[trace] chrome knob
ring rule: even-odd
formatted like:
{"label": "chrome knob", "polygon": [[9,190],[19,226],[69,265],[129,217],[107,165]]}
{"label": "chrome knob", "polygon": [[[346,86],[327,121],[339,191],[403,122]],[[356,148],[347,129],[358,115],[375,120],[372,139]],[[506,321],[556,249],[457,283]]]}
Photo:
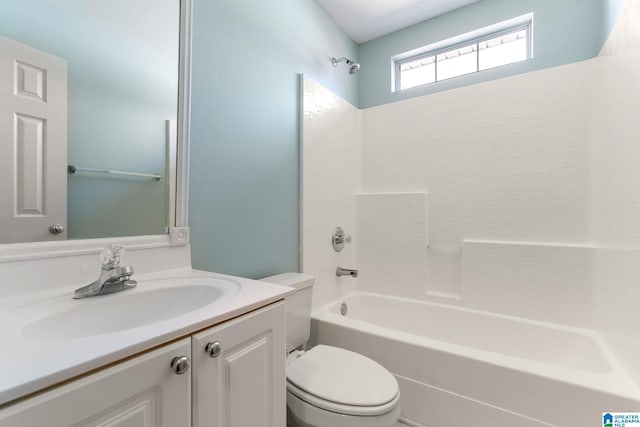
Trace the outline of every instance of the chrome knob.
{"label": "chrome knob", "polygon": [[349,244],[352,242],[352,238],[349,234],[348,236],[341,227],[337,227],[334,231],[331,238],[332,246],[335,252],[340,252],[344,248],[345,244]]}
{"label": "chrome knob", "polygon": [[172,360],[171,364],[171,368],[175,374],[180,375],[184,374],[189,370],[190,366],[190,361],[189,357],[185,356],[179,356],[181,357],[176,357]]}
{"label": "chrome knob", "polygon": [[65,231],[65,227],[61,224],[54,224],[49,227],[49,231],[50,233],[55,235],[63,233]]}
{"label": "chrome knob", "polygon": [[220,355],[220,354],[222,350],[222,346],[220,342],[216,341],[215,342],[211,342],[207,343],[205,347],[205,351],[211,358],[215,358]]}

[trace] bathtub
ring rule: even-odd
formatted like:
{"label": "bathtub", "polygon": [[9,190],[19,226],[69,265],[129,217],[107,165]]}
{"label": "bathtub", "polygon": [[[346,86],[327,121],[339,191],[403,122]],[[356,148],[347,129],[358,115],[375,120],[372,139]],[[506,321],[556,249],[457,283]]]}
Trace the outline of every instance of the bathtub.
{"label": "bathtub", "polygon": [[312,342],[338,346],[369,356],[383,365],[395,375],[400,385],[403,422],[413,426],[436,426],[440,427],[483,426],[602,426],[602,412],[640,412],[640,389],[629,377],[598,335],[593,331],[434,303],[359,292],[353,292],[336,302],[314,310],[312,317]]}

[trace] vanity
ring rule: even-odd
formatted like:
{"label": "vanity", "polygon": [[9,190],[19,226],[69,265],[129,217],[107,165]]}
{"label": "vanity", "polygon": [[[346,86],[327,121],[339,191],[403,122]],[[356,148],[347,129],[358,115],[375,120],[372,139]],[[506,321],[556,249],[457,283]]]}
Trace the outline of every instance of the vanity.
{"label": "vanity", "polygon": [[[126,291],[77,300],[72,299],[75,283],[71,286],[54,273],[70,265],[98,264],[95,253],[5,262],[0,265],[0,275],[23,277],[22,292],[16,288],[12,298],[3,298],[0,313],[0,363],[5,367],[0,378],[0,427],[62,426],[285,426],[285,312],[283,299],[292,291],[288,288],[257,281],[195,270],[189,267],[189,245],[175,246],[158,243],[157,247],[129,251],[130,256],[141,271],[152,271],[137,275],[138,287]],[[26,266],[53,273],[46,287],[21,272]],[[168,270],[156,270],[161,265],[172,267]]]}

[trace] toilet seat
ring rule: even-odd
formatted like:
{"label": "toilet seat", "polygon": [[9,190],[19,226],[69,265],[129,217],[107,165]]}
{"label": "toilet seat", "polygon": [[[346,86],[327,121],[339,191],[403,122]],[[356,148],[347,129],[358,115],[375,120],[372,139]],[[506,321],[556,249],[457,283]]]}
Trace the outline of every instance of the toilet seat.
{"label": "toilet seat", "polygon": [[398,384],[392,374],[376,362],[362,355],[344,349],[323,345],[319,345],[299,356],[293,354],[287,362],[287,390],[305,402],[322,409],[339,414],[363,416],[376,416],[390,412],[397,406],[399,398]]}

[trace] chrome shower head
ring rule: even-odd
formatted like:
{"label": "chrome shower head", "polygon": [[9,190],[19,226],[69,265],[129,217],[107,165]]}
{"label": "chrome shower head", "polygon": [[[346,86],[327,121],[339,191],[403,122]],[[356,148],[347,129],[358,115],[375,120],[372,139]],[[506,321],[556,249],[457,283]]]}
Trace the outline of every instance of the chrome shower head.
{"label": "chrome shower head", "polygon": [[360,64],[354,62],[345,57],[339,58],[332,57],[331,62],[334,67],[337,67],[338,63],[339,63],[344,61],[349,67],[349,74],[356,74],[360,69]]}

